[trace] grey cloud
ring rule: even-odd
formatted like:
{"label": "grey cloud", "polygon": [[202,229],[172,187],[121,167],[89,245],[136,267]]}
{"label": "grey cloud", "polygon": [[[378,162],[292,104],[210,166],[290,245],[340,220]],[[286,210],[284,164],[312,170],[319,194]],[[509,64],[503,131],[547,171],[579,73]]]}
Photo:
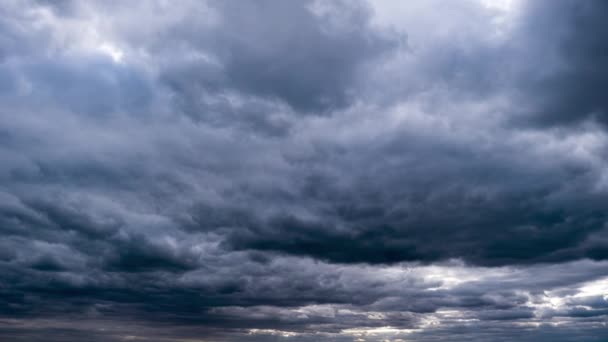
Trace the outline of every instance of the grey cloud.
{"label": "grey cloud", "polygon": [[[212,57],[218,60],[221,70],[218,76],[210,75],[203,69],[195,69],[190,74],[193,79],[186,83],[188,88],[198,84],[204,89],[199,89],[199,94],[207,88],[233,89],[250,95],[267,97],[283,101],[298,111],[321,113],[346,106],[354,92],[359,74],[359,69],[396,43],[369,28],[369,11],[364,3],[335,2],[327,4],[304,2],[296,4],[286,4],[267,2],[245,5],[235,2],[218,2],[209,5],[220,13],[220,23],[210,37],[193,37],[195,44],[192,49],[203,52],[212,51]],[[184,83],[183,73],[174,75],[168,73],[165,77],[173,83]],[[183,89],[177,88],[177,97],[183,93],[192,97],[197,95],[185,93]],[[179,30],[193,34],[188,27],[180,27]],[[190,108],[197,113],[205,108]],[[321,8],[315,14],[314,6]]]}
{"label": "grey cloud", "polygon": [[603,83],[601,4],[591,1],[585,5],[569,1],[529,3],[503,18],[479,3],[428,2],[419,6],[406,3],[403,28],[382,23],[381,3],[349,2],[153,2],[73,2],[23,1],[0,5],[0,184],[0,338],[21,341],[49,340],[172,341],[200,338],[218,341],[368,341],[513,340],[599,341],[605,336],[608,229],[606,222],[606,150],[608,136],[603,125],[600,89]]}
{"label": "grey cloud", "polygon": [[525,46],[532,48],[524,55],[533,58],[544,57],[540,63],[529,63],[537,69],[526,69],[530,73],[523,79],[522,90],[532,106],[533,116],[541,124],[567,125],[579,123],[586,120],[592,120],[606,124],[606,102],[601,90],[606,86],[606,67],[605,63],[606,49],[604,42],[608,33],[601,22],[608,9],[603,1],[591,1],[584,3],[573,1],[560,1],[556,3],[549,1],[545,1],[527,5],[531,8],[527,12],[522,38],[529,40]]}

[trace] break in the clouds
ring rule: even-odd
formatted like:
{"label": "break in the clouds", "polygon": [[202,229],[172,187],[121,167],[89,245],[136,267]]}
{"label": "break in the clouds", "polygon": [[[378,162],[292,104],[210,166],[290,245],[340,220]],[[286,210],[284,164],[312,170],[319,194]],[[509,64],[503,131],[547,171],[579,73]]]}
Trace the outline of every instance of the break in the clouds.
{"label": "break in the clouds", "polygon": [[5,0],[0,5],[0,339],[10,341],[422,341],[604,341],[608,333],[608,45],[608,3],[598,0],[322,1],[64,1]]}

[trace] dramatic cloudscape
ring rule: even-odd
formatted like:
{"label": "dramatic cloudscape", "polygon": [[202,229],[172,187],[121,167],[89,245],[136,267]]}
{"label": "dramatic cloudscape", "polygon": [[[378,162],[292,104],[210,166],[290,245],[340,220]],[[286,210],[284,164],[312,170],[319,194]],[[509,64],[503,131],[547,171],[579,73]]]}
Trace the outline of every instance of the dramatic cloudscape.
{"label": "dramatic cloudscape", "polygon": [[0,341],[61,342],[296,342],[567,341],[600,342],[608,340],[608,1],[601,0],[292,0],[137,0],[1,0],[0,5]]}

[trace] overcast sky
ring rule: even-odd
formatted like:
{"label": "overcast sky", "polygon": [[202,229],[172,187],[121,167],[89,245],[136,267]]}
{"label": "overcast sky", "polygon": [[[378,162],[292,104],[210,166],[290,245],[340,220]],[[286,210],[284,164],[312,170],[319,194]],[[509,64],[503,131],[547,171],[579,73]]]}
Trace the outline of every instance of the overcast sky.
{"label": "overcast sky", "polygon": [[1,0],[0,5],[0,340],[30,342],[245,342],[566,341],[601,342],[608,337],[608,23],[608,0],[431,0],[415,1],[153,0]]}

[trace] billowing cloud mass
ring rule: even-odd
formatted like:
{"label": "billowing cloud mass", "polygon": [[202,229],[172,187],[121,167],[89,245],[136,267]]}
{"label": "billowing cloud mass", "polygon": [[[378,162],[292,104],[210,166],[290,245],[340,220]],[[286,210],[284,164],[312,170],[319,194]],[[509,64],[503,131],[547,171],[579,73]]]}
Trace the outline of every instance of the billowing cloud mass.
{"label": "billowing cloud mass", "polygon": [[269,1],[140,1],[4,0],[0,5],[0,341],[301,341],[605,341],[608,331],[608,110],[608,1],[598,0]]}

